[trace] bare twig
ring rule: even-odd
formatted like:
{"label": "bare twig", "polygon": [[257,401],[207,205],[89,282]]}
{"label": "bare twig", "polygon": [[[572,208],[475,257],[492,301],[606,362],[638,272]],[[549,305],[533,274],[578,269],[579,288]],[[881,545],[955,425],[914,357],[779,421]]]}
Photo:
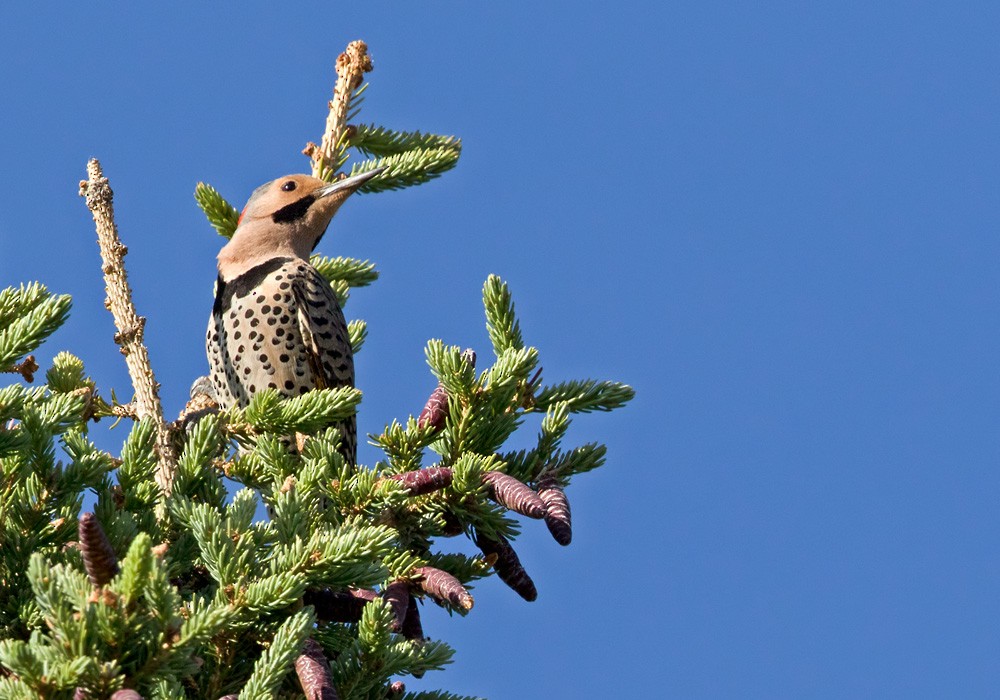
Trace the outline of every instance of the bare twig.
{"label": "bare twig", "polygon": [[314,177],[327,180],[331,179],[339,165],[340,147],[346,126],[346,120],[352,95],[362,83],[364,73],[372,71],[373,67],[366,43],[359,39],[348,44],[344,52],[338,56],[336,63],[337,79],[333,98],[330,102],[325,131],[319,146],[313,143],[307,145],[304,153],[310,156],[312,163],[312,173]]}
{"label": "bare twig", "polygon": [[102,260],[107,295],[106,306],[111,312],[118,330],[115,340],[124,356],[135,392],[135,413],[138,418],[152,418],[157,426],[158,466],[156,480],[164,496],[170,495],[176,464],[176,456],[164,418],[156,381],[150,363],[147,349],[143,341],[145,318],[137,316],[123,260],[128,249],[121,243],[114,218],[113,193],[98,161],[92,158],[87,164],[88,180],[80,182],[80,194],[86,198],[86,203],[94,218]]}
{"label": "bare twig", "polygon": [[28,355],[19,363],[17,363],[5,369],[0,369],[0,372],[20,374],[27,383],[32,383],[34,378],[34,373],[38,371],[39,367],[35,359],[34,355]]}

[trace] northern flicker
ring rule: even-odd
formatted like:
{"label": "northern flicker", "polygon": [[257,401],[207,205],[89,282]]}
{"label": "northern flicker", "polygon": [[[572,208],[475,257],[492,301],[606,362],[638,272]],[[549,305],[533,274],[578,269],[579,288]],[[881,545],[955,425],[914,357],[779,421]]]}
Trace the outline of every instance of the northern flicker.
{"label": "northern flicker", "polygon": [[[268,182],[255,190],[241,213],[235,233],[219,254],[215,302],[208,327],[206,346],[212,381],[221,407],[246,406],[255,392],[269,387],[290,398],[316,388],[333,388],[355,385],[353,357],[345,318],[331,286],[309,262],[309,257],[342,203],[365,182],[383,171],[377,168],[330,184],[306,175],[291,175]],[[342,436],[341,453],[350,464],[356,464],[356,426],[354,417],[337,424]]]}

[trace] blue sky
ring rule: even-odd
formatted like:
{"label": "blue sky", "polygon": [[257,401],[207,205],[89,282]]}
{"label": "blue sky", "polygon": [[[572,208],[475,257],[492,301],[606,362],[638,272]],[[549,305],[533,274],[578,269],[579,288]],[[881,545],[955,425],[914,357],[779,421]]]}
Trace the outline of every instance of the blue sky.
{"label": "blue sky", "polygon": [[[320,136],[337,54],[350,39],[368,40],[376,67],[362,117],[390,127],[458,134],[465,144],[459,168],[426,186],[350,200],[321,244],[322,252],[373,259],[383,274],[376,286],[355,293],[346,312],[369,321],[370,337],[357,362],[365,433],[419,409],[434,384],[422,357],[428,337],[489,352],[479,296],[484,277],[497,272],[511,284],[526,339],[539,348],[547,379],[610,378],[634,384],[638,398],[620,413],[577,418],[570,442],[606,441],[609,463],[571,485],[576,538],[565,550],[531,522],[517,546],[541,593],[527,605],[497,580],[477,586],[475,612],[462,620],[427,610],[424,630],[459,649],[455,666],[408,685],[502,698],[581,697],[985,697],[999,684],[1000,396],[998,298],[1000,199],[1000,6],[985,2],[701,3],[370,4],[364,12],[325,2],[303,6],[221,3],[190,9],[17,5],[0,10],[0,150],[7,173],[0,191],[0,286],[37,279],[74,297],[74,315],[41,354],[68,349],[81,356],[100,386],[127,396],[129,383],[105,309],[93,226],[76,190],[89,157],[98,156],[112,183],[133,286],[168,413],[181,409],[191,380],[207,371],[202,346],[219,240],[192,201],[195,182],[206,180],[239,205],[263,181],[309,167],[299,149]],[[116,450],[126,432],[96,428],[101,444]]]}

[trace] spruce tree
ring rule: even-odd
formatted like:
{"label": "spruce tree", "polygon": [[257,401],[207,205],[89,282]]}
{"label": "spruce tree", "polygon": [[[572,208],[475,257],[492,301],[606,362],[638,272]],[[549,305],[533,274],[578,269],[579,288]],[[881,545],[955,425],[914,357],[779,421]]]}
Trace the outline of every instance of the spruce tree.
{"label": "spruce tree", "polygon": [[[286,401],[270,390],[256,393],[247,407],[220,411],[202,382],[195,382],[192,400],[175,422],[165,421],[143,339],[144,323],[132,305],[107,179],[93,160],[81,188],[97,224],[109,300],[136,395],[125,404],[93,383],[79,358],[62,351],[40,380],[32,352],[68,318],[71,300],[34,283],[0,291],[0,371],[13,374],[0,399],[0,699],[59,698],[234,698],[457,699],[445,691],[407,693],[400,678],[442,668],[452,657],[448,644],[424,637],[420,607],[431,602],[463,616],[474,608],[470,583],[493,574],[529,602],[537,589],[514,551],[521,516],[542,521],[563,546],[571,540],[570,511],[565,489],[574,475],[603,465],[605,446],[562,444],[573,413],[618,409],[632,397],[632,388],[614,381],[543,382],[537,350],[524,341],[508,284],[495,275],[484,281],[483,298],[491,358],[436,340],[428,341],[425,358],[439,385],[418,415],[392,421],[370,440],[385,453],[374,465],[345,465],[332,424],[357,410],[361,389],[316,390]],[[389,168],[363,188],[375,192],[421,184],[455,166],[461,151],[460,139],[356,123],[371,62],[363,42],[353,42],[337,61],[338,78],[323,139],[306,147],[314,175],[327,180],[385,166]],[[345,304],[351,291],[378,279],[372,262],[315,256],[314,263]],[[219,235],[231,236],[238,212],[210,185],[198,184],[195,198]],[[98,449],[88,436],[96,420],[132,422],[119,456]],[[545,415],[533,449],[505,450],[508,439],[532,412]],[[469,536],[483,553],[471,557],[448,551],[446,537]],[[358,319],[349,325],[355,353],[363,349],[366,325]],[[94,508],[82,512],[86,493]],[[255,517],[262,502],[269,517]]]}

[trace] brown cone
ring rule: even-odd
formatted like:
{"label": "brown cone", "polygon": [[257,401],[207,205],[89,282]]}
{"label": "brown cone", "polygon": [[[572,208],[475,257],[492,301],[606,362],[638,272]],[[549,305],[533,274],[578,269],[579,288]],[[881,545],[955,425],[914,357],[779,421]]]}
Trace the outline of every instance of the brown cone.
{"label": "brown cone", "polygon": [[424,591],[435,599],[442,601],[447,601],[457,608],[466,611],[471,610],[474,604],[473,598],[456,578],[447,572],[431,567],[419,567],[414,570],[414,574],[420,578],[419,584]]}
{"label": "brown cone", "polygon": [[314,607],[318,620],[333,622],[358,622],[361,618],[364,605],[378,597],[376,592],[365,589],[350,589],[346,591],[332,591],[328,589],[312,589],[306,591],[303,597],[303,602]]}
{"label": "brown cone", "polygon": [[423,469],[411,471],[389,476],[388,478],[397,481],[413,496],[426,494],[449,486],[452,482],[453,473],[451,469],[446,467],[430,467]]}
{"label": "brown cone", "polygon": [[521,564],[514,549],[506,539],[497,534],[497,539],[491,539],[477,532],[475,539],[476,543],[487,557],[496,557],[493,567],[500,579],[527,601],[531,602],[537,599],[537,590],[532,580]]}
{"label": "brown cone", "polygon": [[91,582],[95,586],[102,586],[110,582],[119,571],[116,555],[104,531],[94,513],[88,512],[80,516],[78,524],[78,537],[86,571]]}
{"label": "brown cone", "polygon": [[410,596],[409,585],[406,581],[396,580],[386,586],[382,593],[382,597],[389,603],[394,615],[394,620],[391,626],[391,630],[395,632],[400,632],[405,622]]}
{"label": "brown cone", "polygon": [[542,519],[545,514],[545,505],[538,495],[526,485],[515,478],[501,472],[490,471],[483,474],[483,481],[489,485],[491,498],[508,509],[535,519]]}
{"label": "brown cone", "polygon": [[304,643],[302,652],[295,662],[295,669],[307,700],[340,700],[334,685],[329,663],[324,654],[321,646],[314,639],[309,639]]}
{"label": "brown cone", "polygon": [[572,538],[571,515],[569,503],[565,493],[553,477],[546,477],[538,482],[538,494],[546,507],[545,522],[554,539],[561,545],[565,546],[570,544]]}

